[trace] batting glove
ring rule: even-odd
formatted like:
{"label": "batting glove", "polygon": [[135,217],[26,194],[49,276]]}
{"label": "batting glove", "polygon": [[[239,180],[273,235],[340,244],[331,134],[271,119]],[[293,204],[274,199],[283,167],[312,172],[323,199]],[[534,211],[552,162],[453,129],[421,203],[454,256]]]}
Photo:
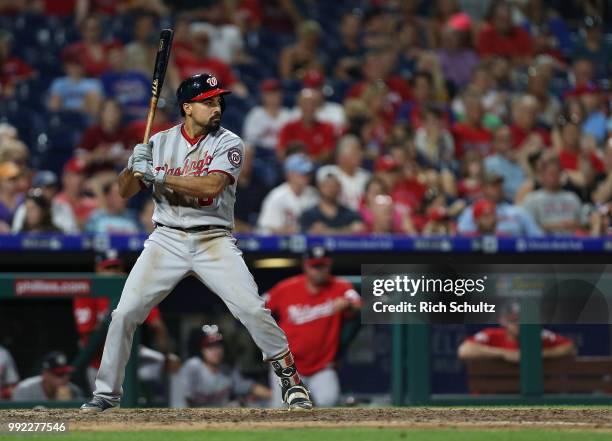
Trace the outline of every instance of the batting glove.
{"label": "batting glove", "polygon": [[148,144],[138,144],[134,147],[133,151],[133,155],[135,160],[143,159],[147,161],[152,161],[152,153],[153,143],[149,142]]}
{"label": "batting glove", "polygon": [[152,184],[155,178],[155,174],[153,168],[152,162],[142,159],[138,159],[136,158],[133,163],[132,172],[135,173],[140,173],[142,176],[141,180],[150,186]]}

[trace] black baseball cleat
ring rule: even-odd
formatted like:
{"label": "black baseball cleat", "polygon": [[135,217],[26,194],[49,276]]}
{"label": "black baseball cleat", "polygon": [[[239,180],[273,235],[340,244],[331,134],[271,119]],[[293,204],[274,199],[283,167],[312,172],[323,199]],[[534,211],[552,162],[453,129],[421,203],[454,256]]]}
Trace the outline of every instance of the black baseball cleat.
{"label": "black baseball cleat", "polygon": [[303,411],[307,411],[312,410],[313,404],[311,399],[310,394],[307,388],[301,384],[290,387],[287,389],[284,395],[284,400],[287,404],[290,410]]}
{"label": "black baseball cleat", "polygon": [[110,401],[100,397],[94,396],[92,400],[84,404],[80,407],[80,411],[86,413],[97,413],[102,412],[106,410],[114,408],[119,406],[113,405]]}

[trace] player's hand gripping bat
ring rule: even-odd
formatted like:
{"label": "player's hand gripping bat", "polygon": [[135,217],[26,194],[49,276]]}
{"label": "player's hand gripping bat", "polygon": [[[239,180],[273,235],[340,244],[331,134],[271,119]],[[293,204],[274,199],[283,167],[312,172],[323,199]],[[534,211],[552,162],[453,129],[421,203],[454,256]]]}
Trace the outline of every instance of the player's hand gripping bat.
{"label": "player's hand gripping bat", "polygon": [[[143,140],[143,144],[148,144],[157,106],[158,99],[160,95],[162,88],[169,59],[173,36],[173,31],[170,29],[162,29],[160,36],[159,44],[154,67],[152,83],[152,93]],[[138,179],[142,178],[142,174],[137,172],[133,175]]]}

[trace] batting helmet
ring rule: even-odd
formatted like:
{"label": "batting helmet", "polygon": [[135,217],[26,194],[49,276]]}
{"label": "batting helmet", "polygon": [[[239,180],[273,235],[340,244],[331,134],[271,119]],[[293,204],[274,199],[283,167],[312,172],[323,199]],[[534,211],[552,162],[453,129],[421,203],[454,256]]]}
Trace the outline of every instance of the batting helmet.
{"label": "batting helmet", "polygon": [[202,101],[209,98],[217,96],[221,96],[221,112],[223,112],[225,107],[225,102],[223,96],[231,93],[230,91],[220,88],[217,78],[213,75],[206,73],[202,74],[196,74],[182,81],[177,90],[177,101],[182,115],[184,116],[182,105],[187,102]]}

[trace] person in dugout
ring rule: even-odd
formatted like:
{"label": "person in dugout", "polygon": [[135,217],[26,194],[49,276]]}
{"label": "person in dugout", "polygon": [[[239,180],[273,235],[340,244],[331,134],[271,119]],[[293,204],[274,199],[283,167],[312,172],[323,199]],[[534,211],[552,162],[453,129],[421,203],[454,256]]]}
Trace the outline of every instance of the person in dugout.
{"label": "person in dugout", "polygon": [[[266,304],[287,336],[290,348],[293,352],[296,364],[306,386],[310,389],[315,405],[319,407],[329,407],[338,404],[340,396],[340,385],[335,366],[339,353],[342,328],[345,320],[352,318],[361,307],[361,298],[350,282],[331,274],[332,260],[323,246],[317,246],[308,250],[303,259],[303,274],[289,278],[278,283],[265,294]],[[281,407],[280,388],[273,387],[272,407]]]}
{"label": "person in dugout", "polygon": [[[515,363],[519,363],[521,355],[519,343],[519,324],[520,306],[518,302],[512,301],[503,306],[499,321],[501,326],[486,328],[467,338],[458,348],[458,357],[462,360],[487,359],[501,359]],[[574,343],[568,338],[546,329],[541,329],[542,353],[542,358],[556,358],[576,355],[576,349]]]}

